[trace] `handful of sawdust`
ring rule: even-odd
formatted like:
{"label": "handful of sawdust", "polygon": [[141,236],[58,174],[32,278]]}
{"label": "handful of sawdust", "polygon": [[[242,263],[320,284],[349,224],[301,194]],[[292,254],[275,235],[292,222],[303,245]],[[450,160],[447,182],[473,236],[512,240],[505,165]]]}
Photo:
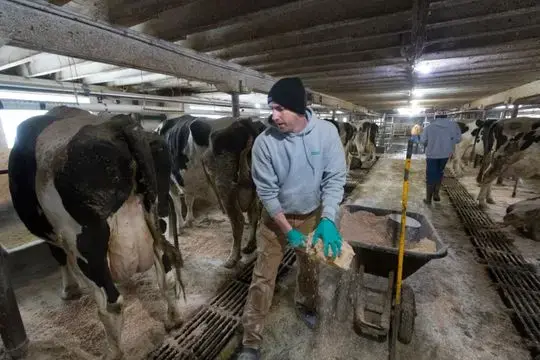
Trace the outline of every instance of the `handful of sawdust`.
{"label": "handful of sawdust", "polygon": [[324,255],[324,251],[322,239],[319,239],[315,245],[316,246],[312,246],[312,240],[314,232],[312,232],[306,239],[306,247],[300,248],[307,253],[310,257],[314,259],[325,263],[331,266],[337,267],[345,270],[349,269],[353,258],[355,254],[353,249],[349,243],[345,241],[342,242],[341,252],[339,256],[335,258],[331,257],[327,257]]}

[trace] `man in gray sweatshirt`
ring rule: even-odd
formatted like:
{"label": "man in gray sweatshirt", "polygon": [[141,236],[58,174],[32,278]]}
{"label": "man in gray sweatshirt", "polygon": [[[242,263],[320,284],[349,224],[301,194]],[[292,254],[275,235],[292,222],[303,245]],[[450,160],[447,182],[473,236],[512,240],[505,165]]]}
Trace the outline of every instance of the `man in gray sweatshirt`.
{"label": "man in gray sweatshirt", "polygon": [[461,141],[461,131],[457,123],[447,118],[446,112],[441,111],[435,112],[435,118],[423,131],[420,138],[420,142],[425,144],[426,164],[426,198],[423,203],[430,205],[432,200],[436,201],[440,201],[440,197],[439,193],[444,173],[444,169],[449,158],[454,151],[455,145]]}
{"label": "man in gray sweatshirt", "polygon": [[[306,107],[306,93],[300,78],[284,78],[275,83],[268,95],[268,102],[272,109],[270,125],[254,142],[252,153],[252,174],[258,195],[264,207],[257,238],[258,255],[243,315],[243,347],[239,360],[259,360],[264,320],[271,306],[277,272],[287,244],[297,249],[305,246],[307,236],[314,231],[313,244],[321,239],[326,256],[340,256],[342,239],[335,222],[343,196],[346,179],[346,165],[344,151],[336,128],[332,123],[318,119],[311,109]],[[296,251],[298,267],[295,301],[298,316],[312,329],[317,323],[316,309],[318,300],[318,264],[301,251]]]}

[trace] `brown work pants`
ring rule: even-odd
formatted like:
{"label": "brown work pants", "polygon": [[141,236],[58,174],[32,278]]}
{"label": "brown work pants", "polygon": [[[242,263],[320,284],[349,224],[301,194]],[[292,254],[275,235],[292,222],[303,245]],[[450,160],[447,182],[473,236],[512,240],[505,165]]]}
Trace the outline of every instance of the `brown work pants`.
{"label": "brown work pants", "polygon": [[[264,322],[272,302],[278,268],[284,254],[284,250],[287,243],[286,237],[267,213],[263,210],[262,218],[257,236],[257,260],[253,272],[252,280],[243,314],[243,346],[257,348],[261,345]],[[303,252],[296,250],[296,258],[298,269],[296,281],[295,302],[304,306],[310,310],[316,310],[318,299],[318,263],[312,260]],[[321,213],[320,208],[311,213],[303,215],[285,215],[292,227],[307,235],[314,231],[320,219]]]}

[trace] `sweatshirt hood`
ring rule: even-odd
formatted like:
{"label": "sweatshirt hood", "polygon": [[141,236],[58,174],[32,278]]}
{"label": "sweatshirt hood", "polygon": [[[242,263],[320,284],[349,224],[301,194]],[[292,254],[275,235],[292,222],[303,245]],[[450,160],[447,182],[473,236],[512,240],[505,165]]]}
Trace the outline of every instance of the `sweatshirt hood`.
{"label": "sweatshirt hood", "polygon": [[448,118],[436,118],[429,124],[442,128],[450,128],[454,126],[453,122]]}
{"label": "sweatshirt hood", "polygon": [[288,132],[284,133],[279,130],[275,123],[270,115],[268,119],[268,124],[274,131],[279,133],[282,139],[287,139],[294,142],[298,141],[302,141],[304,152],[308,162],[313,171],[313,174],[315,174],[315,168],[312,162],[311,155],[306,142],[305,136],[311,133],[315,127],[316,123],[319,119],[313,111],[313,110],[307,107],[305,113],[307,124],[305,128],[301,131],[297,133],[292,132]]}

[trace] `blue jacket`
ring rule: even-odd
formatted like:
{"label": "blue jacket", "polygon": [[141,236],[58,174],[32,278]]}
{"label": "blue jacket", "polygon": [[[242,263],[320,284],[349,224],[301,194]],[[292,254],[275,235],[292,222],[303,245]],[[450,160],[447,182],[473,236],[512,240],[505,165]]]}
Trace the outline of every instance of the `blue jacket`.
{"label": "blue jacket", "polygon": [[254,143],[252,153],[252,174],[258,195],[267,211],[271,217],[282,211],[286,214],[306,214],[311,212],[322,205],[322,216],[334,221],[344,194],[344,186],[346,182],[346,165],[344,151],[336,127],[330,122],[318,119],[309,107],[306,112],[308,123],[305,129],[299,133],[281,133],[273,124],[257,137]]}
{"label": "blue jacket", "polygon": [[425,128],[421,135],[420,142],[426,145],[425,153],[427,158],[432,158],[436,159],[449,158],[454,151],[455,145],[461,141],[461,131],[457,123],[447,118],[436,118]]}

